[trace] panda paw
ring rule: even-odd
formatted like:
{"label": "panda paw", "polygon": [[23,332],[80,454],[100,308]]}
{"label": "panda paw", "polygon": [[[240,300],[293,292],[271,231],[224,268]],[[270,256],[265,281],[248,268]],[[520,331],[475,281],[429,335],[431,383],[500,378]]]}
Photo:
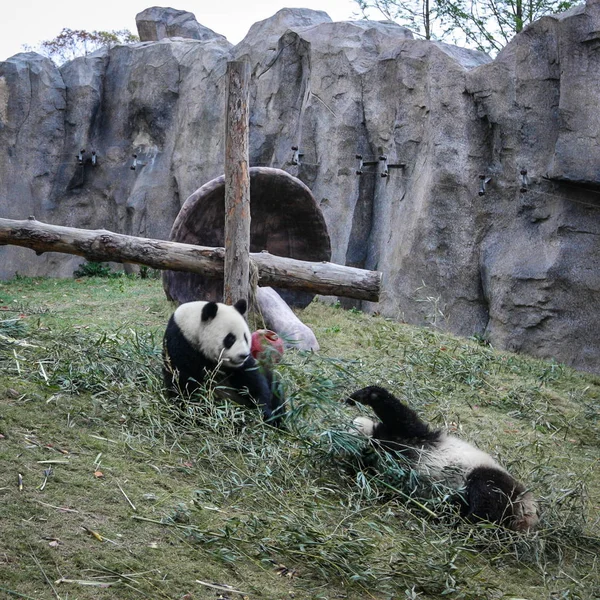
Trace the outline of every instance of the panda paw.
{"label": "panda paw", "polygon": [[279,406],[273,410],[267,408],[263,409],[263,418],[266,423],[278,429],[286,429],[284,421],[284,413],[282,408],[283,407]]}

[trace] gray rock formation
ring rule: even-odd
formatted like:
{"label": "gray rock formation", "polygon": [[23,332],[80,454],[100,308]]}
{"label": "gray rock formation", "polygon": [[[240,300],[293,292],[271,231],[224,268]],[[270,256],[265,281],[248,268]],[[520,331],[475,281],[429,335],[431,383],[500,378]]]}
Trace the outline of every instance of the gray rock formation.
{"label": "gray rock formation", "polygon": [[157,41],[167,38],[186,38],[204,41],[220,37],[225,37],[199,24],[193,14],[189,12],[172,8],[152,7],[143,11],[136,16],[136,24],[140,41]]}
{"label": "gray rock formation", "polygon": [[[490,191],[482,200],[489,224],[480,244],[479,270],[488,316],[485,333],[497,346],[546,358],[552,357],[587,370],[600,371],[598,348],[600,304],[599,237],[598,210],[600,206],[600,122],[598,108],[600,93],[600,3],[595,0],[561,15],[544,18],[530,26],[501,53],[493,64],[469,73],[467,88],[478,106],[478,115],[488,123],[489,131],[485,172],[491,176]],[[521,170],[527,170],[528,191],[522,194],[517,183]]]}
{"label": "gray rock formation", "polygon": [[[129,234],[166,238],[182,204],[198,187],[223,173],[225,71],[227,60],[247,58],[252,68],[250,165],[283,168],[310,186],[328,225],[334,262],[384,271],[384,293],[379,304],[362,303],[361,307],[416,324],[430,323],[463,336],[484,335],[495,345],[600,372],[599,226],[600,168],[598,101],[600,94],[600,1],[592,0],[563,15],[542,18],[520,34],[493,61],[483,54],[440,43],[413,39],[407,30],[394,24],[361,21],[333,23],[324,12],[288,8],[253,26],[244,40],[234,47],[218,34],[206,35],[187,12],[153,8],[137,15],[141,38],[146,41],[74,60],[59,70],[39,55],[19,54],[0,65],[0,179],[2,215],[19,219],[34,213],[39,220],[81,227],[102,227]],[[0,275],[35,274],[69,275],[75,259],[53,255],[35,257],[31,251],[3,248]],[[357,153],[369,164],[357,175]],[[292,146],[299,146],[300,164],[293,160]]]}

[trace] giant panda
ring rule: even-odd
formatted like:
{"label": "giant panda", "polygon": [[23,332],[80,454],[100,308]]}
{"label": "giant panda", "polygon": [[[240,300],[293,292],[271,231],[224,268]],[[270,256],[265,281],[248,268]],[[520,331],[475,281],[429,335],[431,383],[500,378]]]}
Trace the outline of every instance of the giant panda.
{"label": "giant panda", "polygon": [[246,300],[240,300],[232,306],[221,303],[205,301],[195,301],[181,304],[169,318],[163,341],[163,374],[165,385],[172,397],[181,391],[191,393],[204,383],[208,378],[216,375],[215,382],[228,398],[243,405],[260,407],[266,421],[281,426],[280,413],[282,398],[272,392],[272,373],[267,367],[260,368],[250,352],[251,333],[244,317],[247,307]]}
{"label": "giant panda", "polygon": [[351,394],[347,401],[350,405],[357,402],[370,406],[381,421],[377,422],[365,417],[357,417],[353,424],[356,431],[375,440],[382,450],[393,455],[402,456],[416,473],[427,481],[444,485],[455,491],[461,505],[461,516],[470,521],[486,521],[500,524],[516,531],[527,531],[535,527],[538,521],[537,506],[532,494],[489,455],[470,444],[441,430],[433,430],[419,418],[416,412],[407,406],[385,389],[377,386],[368,386]]}

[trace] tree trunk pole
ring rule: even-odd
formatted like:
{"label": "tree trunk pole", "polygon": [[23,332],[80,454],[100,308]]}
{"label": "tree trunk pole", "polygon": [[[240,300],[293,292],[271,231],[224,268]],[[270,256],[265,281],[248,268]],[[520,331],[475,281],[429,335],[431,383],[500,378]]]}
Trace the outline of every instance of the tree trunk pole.
{"label": "tree trunk pole", "polygon": [[247,61],[229,61],[227,65],[227,95],[225,157],[225,253],[224,276],[224,302],[231,305],[240,299],[248,300],[249,290],[250,213],[249,144],[248,140],[249,118],[249,91],[250,69]]}

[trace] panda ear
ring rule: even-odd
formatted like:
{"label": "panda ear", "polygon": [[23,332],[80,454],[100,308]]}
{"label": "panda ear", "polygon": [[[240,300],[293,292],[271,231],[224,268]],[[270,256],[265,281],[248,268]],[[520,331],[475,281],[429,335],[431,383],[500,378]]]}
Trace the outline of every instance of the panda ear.
{"label": "panda ear", "polygon": [[203,322],[208,321],[212,319],[217,315],[218,307],[217,303],[213,302],[207,302],[202,309],[201,316],[201,321]]}
{"label": "panda ear", "polygon": [[247,309],[247,301],[244,299],[240,299],[234,304],[234,308],[242,315],[244,315]]}

